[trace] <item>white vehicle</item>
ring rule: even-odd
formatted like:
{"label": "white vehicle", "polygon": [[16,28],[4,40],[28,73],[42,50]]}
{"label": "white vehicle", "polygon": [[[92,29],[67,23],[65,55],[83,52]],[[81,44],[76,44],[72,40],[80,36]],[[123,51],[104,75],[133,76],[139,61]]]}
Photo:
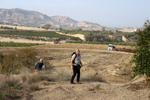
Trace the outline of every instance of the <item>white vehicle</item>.
{"label": "white vehicle", "polygon": [[109,52],[110,51],[114,49],[115,48],[113,44],[109,44],[108,47]]}

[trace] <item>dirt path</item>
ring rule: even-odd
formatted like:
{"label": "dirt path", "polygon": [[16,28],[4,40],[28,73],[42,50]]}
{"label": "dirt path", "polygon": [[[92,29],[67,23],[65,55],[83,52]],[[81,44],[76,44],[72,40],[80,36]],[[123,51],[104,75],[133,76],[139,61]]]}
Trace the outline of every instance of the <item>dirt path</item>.
{"label": "dirt path", "polygon": [[[73,85],[68,83],[70,82],[50,82],[48,86],[41,85],[41,87],[39,87],[43,90],[37,91],[35,92],[30,94],[31,98],[29,99],[33,100],[37,100],[38,97],[38,100],[150,100],[150,93],[149,89],[145,88],[137,90],[135,89],[134,91],[131,84],[123,85],[114,85],[106,83],[100,82],[84,82],[81,84],[77,84]],[[26,100],[25,98],[22,100]]]}

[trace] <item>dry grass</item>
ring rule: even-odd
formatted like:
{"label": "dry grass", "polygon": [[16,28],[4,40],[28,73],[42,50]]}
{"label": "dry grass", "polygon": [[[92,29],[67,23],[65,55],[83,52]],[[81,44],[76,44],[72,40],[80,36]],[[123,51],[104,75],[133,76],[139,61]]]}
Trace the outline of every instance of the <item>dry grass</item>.
{"label": "dry grass", "polygon": [[98,75],[94,75],[90,74],[89,75],[82,77],[81,78],[82,81],[91,82],[105,82],[105,80],[103,79],[101,79],[103,78]]}
{"label": "dry grass", "polygon": [[40,74],[34,74],[29,77],[28,78],[28,83],[30,84],[37,83],[42,81],[46,81],[50,80],[49,76],[42,73],[38,73]]}
{"label": "dry grass", "polygon": [[37,53],[35,49],[31,48],[26,48],[24,49],[23,49],[16,51],[9,52],[8,54],[4,54],[0,53],[0,63],[1,69],[0,71],[4,74],[8,73],[9,74],[14,73],[18,74],[20,69],[25,68],[23,67],[31,69],[33,69],[30,67],[34,66],[34,62],[35,63],[37,58],[36,57]]}
{"label": "dry grass", "polygon": [[0,99],[5,100],[9,100],[20,99],[22,95],[23,94],[21,90],[22,90],[23,86],[22,88],[22,85],[19,80],[16,79],[12,77],[9,78],[5,81],[0,83],[0,92],[1,94]]}
{"label": "dry grass", "polygon": [[[42,81],[48,81],[49,79],[49,78],[48,74],[45,74],[45,72],[39,74],[39,72],[31,73],[30,71],[26,70],[26,74],[25,72],[23,74],[22,72],[18,75],[12,75],[6,79],[4,80],[6,81],[1,81],[0,86],[0,100],[2,99],[3,100],[12,100],[21,99],[23,95],[26,95],[26,93],[31,93],[31,92],[40,90],[39,83]],[[23,70],[25,71],[25,69]]]}
{"label": "dry grass", "polygon": [[30,87],[30,91],[35,91],[40,90],[39,85],[37,84],[31,84]]}
{"label": "dry grass", "polygon": [[[51,73],[50,74],[51,77],[50,77],[52,81],[70,81],[71,78],[73,73],[71,69],[64,68],[60,68],[58,69],[53,69],[53,72]],[[101,76],[97,74],[89,72],[82,72],[81,70],[81,81],[90,82],[105,82],[105,80],[103,80]],[[76,78],[75,79],[76,81]]]}
{"label": "dry grass", "polygon": [[71,77],[71,73],[70,73],[65,69],[61,68],[59,69],[54,69],[52,73],[51,71],[50,77],[51,75],[51,80],[54,81],[69,81]]}

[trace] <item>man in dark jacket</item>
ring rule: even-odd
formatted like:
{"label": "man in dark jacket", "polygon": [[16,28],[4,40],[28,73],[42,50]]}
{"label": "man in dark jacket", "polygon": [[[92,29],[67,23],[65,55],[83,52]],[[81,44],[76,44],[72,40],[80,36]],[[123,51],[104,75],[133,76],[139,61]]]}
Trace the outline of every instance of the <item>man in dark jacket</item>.
{"label": "man in dark jacket", "polygon": [[40,72],[42,71],[42,68],[44,64],[43,61],[43,59],[40,59],[40,62],[38,63],[38,67],[37,67]]}

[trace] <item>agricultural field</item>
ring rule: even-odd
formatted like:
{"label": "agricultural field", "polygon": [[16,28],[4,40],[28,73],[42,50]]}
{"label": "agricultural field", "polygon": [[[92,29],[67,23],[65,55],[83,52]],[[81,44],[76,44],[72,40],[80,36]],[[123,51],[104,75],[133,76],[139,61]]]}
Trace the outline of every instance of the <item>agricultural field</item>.
{"label": "agricultural field", "polygon": [[0,47],[27,47],[40,45],[42,44],[32,43],[21,43],[7,42],[0,42]]}
{"label": "agricultural field", "polygon": [[46,32],[40,31],[42,32],[36,31],[0,31],[0,34],[13,35],[18,35],[31,36],[45,37],[54,38],[75,38],[71,36],[69,36],[58,34],[55,32]]}
{"label": "agricultural field", "polygon": [[0,42],[7,42],[22,43],[33,43],[37,44],[35,43],[42,44],[51,44],[59,42],[61,42],[65,43],[65,41],[70,40],[76,40],[80,41],[81,39],[77,37],[69,36],[61,34],[55,33],[57,32],[43,31],[23,31],[19,30],[21,31],[17,30],[19,31],[10,30],[12,31],[8,30],[6,31],[0,31]]}

